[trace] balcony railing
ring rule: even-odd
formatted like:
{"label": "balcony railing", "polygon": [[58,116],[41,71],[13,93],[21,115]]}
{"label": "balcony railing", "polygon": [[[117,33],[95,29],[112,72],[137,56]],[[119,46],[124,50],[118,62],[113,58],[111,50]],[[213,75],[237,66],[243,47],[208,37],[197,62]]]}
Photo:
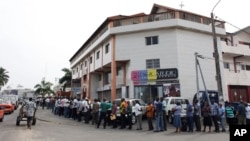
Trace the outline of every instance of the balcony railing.
{"label": "balcony railing", "polygon": [[[136,17],[128,18],[117,20],[114,21],[114,27],[130,25],[134,24],[145,23],[159,21],[167,20],[172,19],[176,19],[174,18],[186,20],[194,22],[208,25],[211,24],[211,18],[206,17],[185,12],[181,11],[170,11],[172,12],[168,12],[156,14],[151,15],[141,16]],[[224,28],[224,22],[216,20],[216,27],[223,28]]]}

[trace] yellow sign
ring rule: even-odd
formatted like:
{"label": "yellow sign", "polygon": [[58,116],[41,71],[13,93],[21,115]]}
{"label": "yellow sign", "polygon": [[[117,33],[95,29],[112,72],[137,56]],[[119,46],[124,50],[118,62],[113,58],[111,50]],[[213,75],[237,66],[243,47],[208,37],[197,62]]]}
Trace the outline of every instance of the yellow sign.
{"label": "yellow sign", "polygon": [[148,77],[148,80],[156,80],[157,78],[157,73],[156,69],[148,69],[147,71],[148,75],[147,73]]}

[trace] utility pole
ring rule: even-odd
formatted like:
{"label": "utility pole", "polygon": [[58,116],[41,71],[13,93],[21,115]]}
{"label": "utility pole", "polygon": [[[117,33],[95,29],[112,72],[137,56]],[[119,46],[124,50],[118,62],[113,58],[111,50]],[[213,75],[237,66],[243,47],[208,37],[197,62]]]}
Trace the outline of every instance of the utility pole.
{"label": "utility pole", "polygon": [[222,82],[221,77],[220,64],[219,57],[220,59],[219,55],[217,43],[217,39],[216,35],[215,26],[214,16],[213,12],[215,8],[221,0],[219,0],[213,8],[211,13],[212,27],[213,41],[214,51],[213,55],[215,59],[216,74],[216,78],[218,90],[219,101],[221,104],[224,100],[223,95]]}

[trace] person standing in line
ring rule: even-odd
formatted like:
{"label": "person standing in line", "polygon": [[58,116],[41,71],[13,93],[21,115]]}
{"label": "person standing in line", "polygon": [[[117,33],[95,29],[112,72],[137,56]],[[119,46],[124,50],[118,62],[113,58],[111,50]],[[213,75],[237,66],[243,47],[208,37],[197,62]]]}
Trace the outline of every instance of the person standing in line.
{"label": "person standing in line", "polygon": [[28,129],[31,129],[31,121],[33,120],[35,111],[36,109],[36,105],[32,100],[32,98],[29,98],[29,100],[26,104],[25,107],[26,105],[25,109],[26,108],[27,124]]}
{"label": "person standing in line", "polygon": [[176,131],[176,133],[180,133],[181,125],[182,127],[181,118],[181,113],[182,109],[181,104],[180,102],[177,102],[176,106],[171,110],[175,113],[174,114],[173,124],[176,129],[175,133]]}
{"label": "person standing in line", "polygon": [[226,131],[225,126],[225,108],[221,105],[223,104],[219,104],[219,120],[221,123],[222,130],[220,131],[225,132]]}
{"label": "person standing in line", "polygon": [[193,117],[196,128],[196,131],[199,132],[201,131],[201,124],[200,120],[201,114],[201,108],[199,103],[198,100],[195,100],[194,105],[193,104],[194,108]]}
{"label": "person standing in line", "polygon": [[153,131],[158,132],[159,127],[159,123],[158,125],[160,118],[159,120],[157,108],[159,102],[159,98],[157,97],[154,102],[154,107],[155,111],[154,109],[155,124],[155,130]]}
{"label": "person standing in line", "polygon": [[117,128],[117,121],[116,116],[117,110],[117,105],[115,101],[111,102],[114,104],[112,104],[111,115],[114,116],[115,116],[115,118],[111,121],[113,126],[112,128],[114,129]]}
{"label": "person standing in line", "polygon": [[138,100],[136,100],[135,103],[136,103],[135,106],[135,112],[137,123],[137,129],[135,130],[142,130],[142,109]]}
{"label": "person standing in line", "polygon": [[213,100],[211,100],[211,115],[213,123],[215,127],[215,131],[214,129],[215,132],[220,132],[219,127],[218,121],[219,113],[219,107],[217,103]]}
{"label": "person standing in line", "polygon": [[164,97],[161,97],[162,105],[162,112],[163,126],[163,130],[166,131],[167,131],[167,123],[166,110],[167,104],[165,99],[164,101]]}
{"label": "person standing in line", "polygon": [[73,120],[76,120],[77,118],[77,108],[78,102],[76,98],[74,96],[73,100],[73,104],[72,108],[73,106],[72,111],[72,116]]}
{"label": "person standing in line", "polygon": [[85,101],[84,99],[82,103],[83,107],[83,112],[85,123],[88,124],[89,123],[90,115],[91,108],[89,104],[89,100],[86,96]]}
{"label": "person standing in line", "polygon": [[44,109],[46,102],[46,98],[43,97],[42,102],[42,109]]}
{"label": "person standing in line", "polygon": [[121,99],[120,109],[121,117],[120,116],[121,120],[121,125],[120,129],[124,129],[126,127],[125,123],[126,125],[126,115],[125,117],[126,113],[126,103],[124,98]]}
{"label": "person standing in line", "polygon": [[82,111],[83,109],[82,100],[78,99],[77,106],[77,116],[78,122],[81,122],[82,120]]}
{"label": "person standing in line", "polygon": [[110,117],[112,112],[112,102],[111,101],[107,101],[107,118],[108,116],[107,121],[108,125],[110,126],[112,121],[111,121]]}
{"label": "person standing in line", "polygon": [[231,103],[230,104],[227,100],[225,103],[225,111],[226,121],[229,126],[229,130],[230,132],[230,127],[231,125],[235,125],[236,123],[236,118],[234,112],[234,108]]}
{"label": "person standing in line", "polygon": [[210,113],[211,115],[211,110],[209,104],[206,102],[204,102],[204,105],[202,109],[203,121],[203,125],[204,129],[203,127],[203,132],[206,132],[206,128],[208,125],[209,129],[209,132],[211,132],[211,128],[212,124],[211,116]]}
{"label": "person standing in line", "polygon": [[246,115],[246,109],[244,104],[242,100],[241,99],[239,106],[238,104],[236,114],[238,121],[238,125],[245,125]]}
{"label": "person standing in line", "polygon": [[248,125],[249,127],[250,123],[250,104],[247,104],[246,109],[246,125]]}
{"label": "person standing in line", "polygon": [[187,106],[186,115],[188,128],[188,132],[193,132],[193,107],[187,99],[186,101],[185,101]]}
{"label": "person standing in line", "polygon": [[99,104],[97,103],[97,99],[94,99],[94,102],[92,106],[92,125],[94,125],[98,123],[98,118],[99,108]]}
{"label": "person standing in line", "polygon": [[148,104],[146,108],[146,113],[148,124],[148,129],[149,131],[154,129],[153,125],[153,121],[154,107],[151,102],[148,102]]}
{"label": "person standing in line", "polygon": [[130,102],[131,101],[127,101],[127,111],[126,109],[127,113],[127,115],[128,127],[129,125],[128,129],[131,130],[132,128],[132,114],[133,116],[132,111],[132,106]]}
{"label": "person standing in line", "polygon": [[107,119],[106,114],[107,116],[107,104],[106,99],[103,99],[103,103],[102,101],[100,105],[101,109],[101,112],[97,126],[98,129],[101,123],[103,119],[104,122],[103,125],[104,130],[106,127]]}

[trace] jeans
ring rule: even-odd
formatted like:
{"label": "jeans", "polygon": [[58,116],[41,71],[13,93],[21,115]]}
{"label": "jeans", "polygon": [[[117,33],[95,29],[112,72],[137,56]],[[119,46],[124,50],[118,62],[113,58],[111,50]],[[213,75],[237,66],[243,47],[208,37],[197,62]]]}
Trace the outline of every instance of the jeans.
{"label": "jeans", "polygon": [[156,130],[159,131],[163,131],[163,117],[162,112],[158,112],[156,118]]}

